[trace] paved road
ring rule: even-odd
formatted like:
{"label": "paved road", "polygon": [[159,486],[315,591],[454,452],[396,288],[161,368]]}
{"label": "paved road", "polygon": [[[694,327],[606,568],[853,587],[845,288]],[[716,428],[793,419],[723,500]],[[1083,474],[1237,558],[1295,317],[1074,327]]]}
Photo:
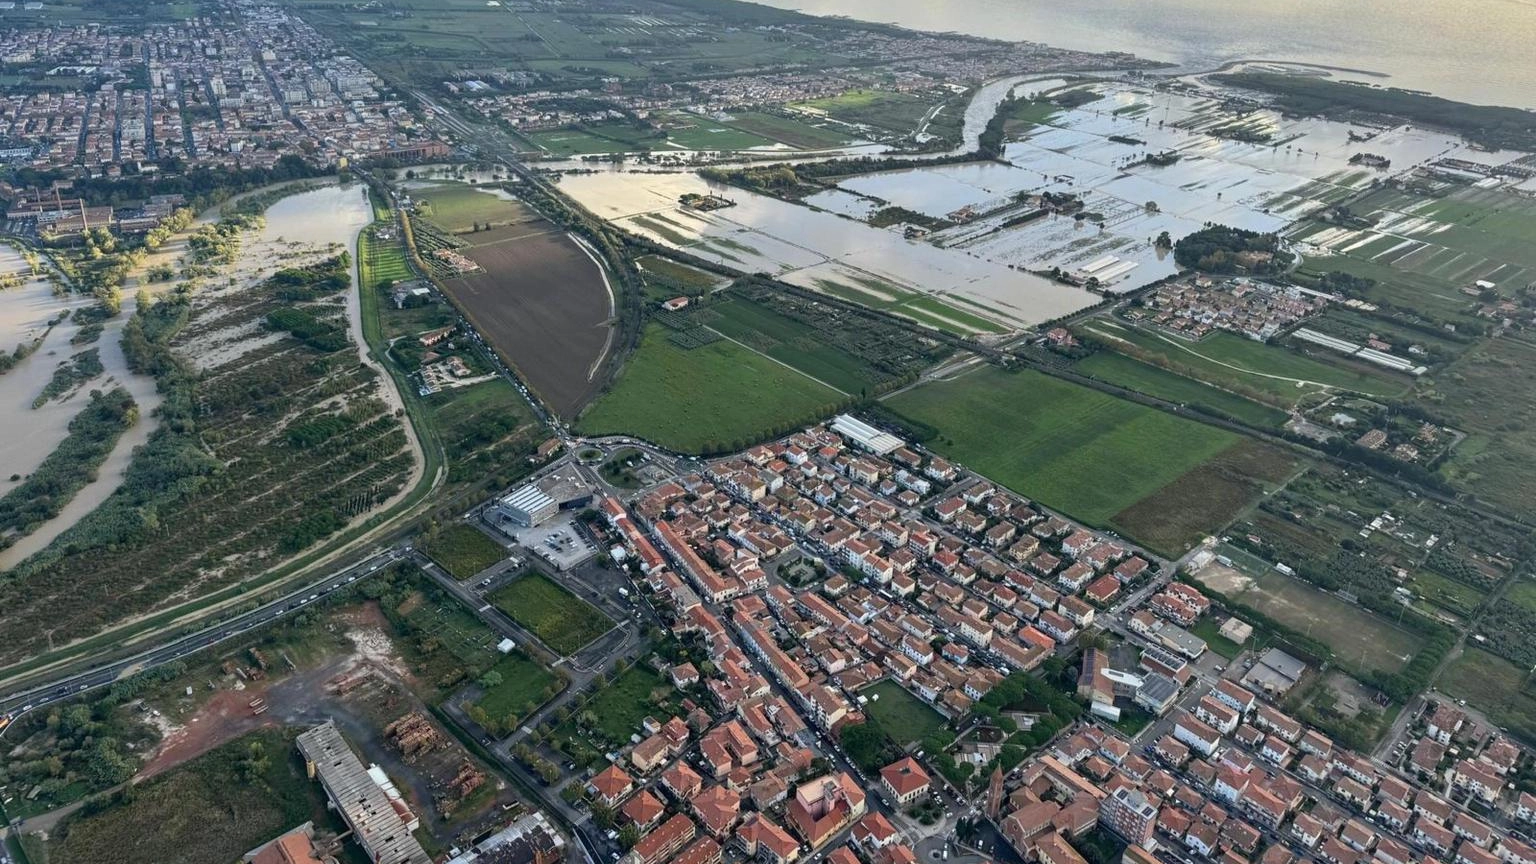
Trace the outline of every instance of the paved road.
{"label": "paved road", "polygon": [[408,554],[409,546],[403,545],[376,551],[363,561],[331,572],[307,586],[294,591],[252,610],[185,636],[174,639],[135,655],[0,697],[0,709],[15,717],[90,690],[105,686],[130,675],[171,661],[231,638],[283,616],[296,613],[309,603],[344,585],[363,579]]}

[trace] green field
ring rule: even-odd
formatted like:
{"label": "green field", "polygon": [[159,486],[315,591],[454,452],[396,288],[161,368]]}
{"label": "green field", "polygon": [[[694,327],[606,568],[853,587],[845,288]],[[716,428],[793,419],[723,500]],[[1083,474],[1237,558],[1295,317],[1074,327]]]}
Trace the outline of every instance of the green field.
{"label": "green field", "polygon": [[1238,436],[1031,371],[1012,372],[986,367],[952,381],[927,383],[886,400],[887,407],[942,431],[928,446],[1017,491],[1081,520],[1105,526],[1120,512],[1238,442]]}
{"label": "green field", "polygon": [[742,150],[760,147],[770,147],[775,143],[768,138],[740,129],[733,125],[696,114],[684,112],[673,112],[659,117],[659,122],[667,131],[667,143],[677,148],[692,150]]}
{"label": "green field", "polygon": [[421,543],[422,550],[444,569],[459,580],[466,580],[507,557],[506,550],[484,533],[470,525],[457,523],[442,529],[436,536],[430,536]]}
{"label": "green field", "polygon": [[501,680],[498,685],[487,690],[475,704],[481,709],[503,734],[509,732],[531,712],[558,692],[560,679],[546,667],[519,651],[514,651],[500,659],[491,669]]}
{"label": "green field", "polygon": [[447,231],[454,233],[471,232],[476,225],[491,227],[519,223],[533,218],[533,214],[522,203],[501,197],[495,192],[478,189],[462,183],[447,182],[412,191],[420,215]]}
{"label": "green field", "polygon": [[1480,649],[1472,647],[1470,641],[1466,650],[1442,670],[1436,681],[1438,688],[1451,697],[1464,699],[1473,707],[1485,712],[1494,724],[1508,728],[1511,733],[1522,738],[1529,745],[1536,745],[1536,696],[1531,687],[1531,676],[1508,661]]}
{"label": "green field", "polygon": [[917,129],[922,119],[940,100],[924,98],[910,94],[866,89],[803,103],[803,107],[816,109],[835,119],[848,123],[865,125],[899,134],[911,133]]}
{"label": "green field", "polygon": [[576,426],[585,434],[630,433],[672,449],[688,452],[720,452],[788,431],[837,410],[840,396],[832,390],[781,364],[724,339],[689,351],[669,342],[667,330],[652,324],[615,384],[578,419]]}
{"label": "green field", "polygon": [[373,229],[362,231],[359,237],[360,274],[359,281],[364,288],[375,289],[382,283],[392,284],[398,281],[411,278],[412,274],[402,246],[398,240],[383,241],[375,236]]}
{"label": "green field", "polygon": [[1503,337],[1478,344],[1420,386],[1418,397],[1424,407],[1451,420],[1457,427],[1469,433],[1469,438],[1458,445],[1441,470],[1452,482],[1486,502],[1509,509],[1518,517],[1529,518],[1536,509],[1531,502],[1536,501],[1536,346],[1515,337]]}
{"label": "green field", "polygon": [[757,111],[734,111],[730,123],[736,128],[771,139],[799,149],[823,149],[841,146],[850,142],[853,138],[846,132],[820,126],[794,118]]}
{"label": "green field", "polygon": [[813,328],[754,301],[738,297],[704,306],[697,314],[697,320],[730,338],[743,343],[818,380],[847,393],[855,394],[874,386],[883,376],[859,358],[821,341]]}
{"label": "green field", "polygon": [[1422,569],[1413,573],[1406,586],[1423,600],[1448,611],[1464,617],[1470,615],[1484,599],[1484,593],[1475,588],[1464,583],[1447,578],[1433,571]]}
{"label": "green field", "polygon": [[574,712],[567,720],[555,728],[549,740],[551,745],[560,748],[581,765],[605,765],[602,755],[604,751],[627,743],[631,735],[640,732],[642,722],[648,715],[662,721],[683,713],[678,691],[658,674],[646,666],[637,664],[627,669],[600,688],[585,703],[573,704]]}
{"label": "green field", "polygon": [[964,336],[971,336],[978,333],[1001,333],[1007,328],[992,320],[962,309],[937,297],[906,289],[883,280],[873,279],[861,280],[863,285],[824,278],[818,278],[814,280],[816,289],[834,297],[906,317],[938,330]]}
{"label": "green field", "polygon": [[1074,363],[1073,370],[1118,386],[1138,391],[1158,398],[1183,404],[1206,407],[1257,426],[1279,428],[1286,422],[1287,415],[1279,410],[1224,391],[1206,383],[1182,376],[1111,351],[1100,351]]}
{"label": "green field", "polygon": [[610,629],[614,623],[593,606],[540,573],[529,573],[497,591],[488,598],[500,610],[535,635],[552,650],[561,655],[574,653]]}
{"label": "green field", "polygon": [[1405,377],[1347,364],[1340,355],[1317,354],[1309,355],[1251,340],[1226,332],[1217,332],[1196,343],[1166,336],[1100,317],[1082,326],[1089,335],[1137,359],[1152,360],[1179,374],[1215,384],[1234,393],[1278,396],[1291,403],[1310,393],[1334,387],[1381,397],[1402,394],[1410,384]]}
{"label": "green field", "polygon": [[290,734],[279,730],[261,730],[237,739],[135,787],[131,798],[93,812],[90,808],[66,820],[47,842],[49,860],[74,864],[197,864],[236,860],[241,854],[308,820],[328,826],[324,795],[319,785],[308,781]]}
{"label": "green field", "polygon": [[722,284],[725,280],[720,277],[673,260],[655,255],[645,255],[637,258],[635,262],[645,284],[647,298],[658,301],[665,301],[681,294],[699,296]]}
{"label": "green field", "polygon": [[653,130],[641,130],[629,124],[615,122],[572,128],[523,133],[523,137],[551,155],[566,156],[619,153],[669,149],[666,145],[666,139]]}
{"label": "green field", "polygon": [[482,482],[495,487],[508,485],[527,471],[526,457],[546,434],[535,422],[528,404],[506,379],[499,378],[465,387],[451,389],[432,394],[427,400],[428,409],[448,457],[450,482]]}
{"label": "green field", "polygon": [[1235,657],[1243,650],[1243,646],[1221,635],[1220,631],[1222,622],[1226,619],[1213,615],[1207,615],[1200,619],[1194,626],[1189,629],[1192,634],[1204,640],[1210,650],[1221,656],[1230,660]]}
{"label": "green field", "polygon": [[864,711],[880,724],[881,728],[903,748],[944,730],[946,721],[940,713],[894,681],[886,679],[867,688],[860,693],[871,700],[864,706]]}

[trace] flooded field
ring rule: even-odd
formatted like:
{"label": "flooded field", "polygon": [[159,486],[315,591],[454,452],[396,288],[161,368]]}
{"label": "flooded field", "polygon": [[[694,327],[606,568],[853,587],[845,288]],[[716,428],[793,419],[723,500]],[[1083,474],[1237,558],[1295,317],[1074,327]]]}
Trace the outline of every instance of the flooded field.
{"label": "flooded field", "polygon": [[[971,312],[1008,327],[1023,327],[1068,314],[1097,302],[1093,294],[957,251],[945,250],[853,219],[734,189],[715,189],[695,174],[610,173],[565,176],[560,187],[594,212],[652,240],[746,272],[767,272],[794,284],[874,304],[920,296],[934,299],[939,310],[926,313],[962,330],[986,329],[965,323]],[[682,209],[677,199],[686,192],[723,194],[735,201],[737,206],[705,213]]]}
{"label": "flooded field", "polygon": [[[129,373],[120,345],[121,328],[134,309],[133,297],[125,298],[122,314],[107,323],[100,337],[92,344],[70,344],[81,329],[72,317],[50,326],[63,312],[75,313],[94,305],[92,298],[56,292],[49,279],[40,277],[27,280],[21,287],[0,294],[0,346],[9,347],[42,339],[32,353],[0,377],[0,414],[12,428],[0,440],[0,495],[10,490],[41,464],[66,436],[68,424],[85,404],[90,390],[123,386],[139,406],[139,421],[124,433],[98,470],[96,479],[79,490],[57,516],[0,552],[0,569],[6,569],[43,547],[106,499],[121,484],[134,448],[144,443],[157,425],[153,413],[160,401],[153,379]],[[104,371],[65,397],[33,405],[59,365],[78,352],[95,347]],[[0,273],[15,273],[27,269],[20,251],[10,245],[0,246]]]}
{"label": "flooded field", "polygon": [[[1173,94],[1122,82],[1095,85],[1102,97],[1075,109],[1059,111],[1023,139],[1007,145],[1002,163],[971,163],[858,176],[838,185],[856,201],[879,199],[929,216],[963,223],[935,234],[932,242],[999,264],[1023,269],[1076,271],[1095,262],[1108,262],[1118,274],[1104,286],[1116,292],[1133,290],[1176,272],[1173,260],[1151,242],[1164,230],[1175,239],[1211,221],[1262,232],[1279,231],[1306,214],[1337,204],[1385,174],[1351,165],[1350,157],[1367,150],[1390,159],[1392,174],[1447,156],[1486,162],[1507,160],[1517,154],[1475,153],[1450,136],[1404,126],[1380,130],[1321,120],[1288,120],[1267,109],[1240,116],[1222,112],[1216,96]],[[1012,226],[1021,196],[1048,192],[1079,195],[1092,219],[1043,218]],[[820,199],[857,218],[849,201],[824,192]],[[1171,154],[1170,165],[1147,163],[1149,154]],[[1263,143],[1234,140],[1233,136],[1263,138]],[[1350,141],[1351,131],[1369,139]]]}

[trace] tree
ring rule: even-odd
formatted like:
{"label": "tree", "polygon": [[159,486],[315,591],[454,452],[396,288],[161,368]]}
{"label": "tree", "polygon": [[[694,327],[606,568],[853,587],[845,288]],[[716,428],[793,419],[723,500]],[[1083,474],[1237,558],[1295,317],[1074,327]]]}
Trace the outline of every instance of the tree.
{"label": "tree", "polygon": [[503,681],[503,677],[500,672],[493,669],[486,672],[478,679],[481,687],[487,690],[492,690],[502,685]]}
{"label": "tree", "polygon": [[635,846],[641,838],[640,830],[636,824],[632,823],[625,826],[619,831],[618,837],[618,841],[622,849],[628,850]]}

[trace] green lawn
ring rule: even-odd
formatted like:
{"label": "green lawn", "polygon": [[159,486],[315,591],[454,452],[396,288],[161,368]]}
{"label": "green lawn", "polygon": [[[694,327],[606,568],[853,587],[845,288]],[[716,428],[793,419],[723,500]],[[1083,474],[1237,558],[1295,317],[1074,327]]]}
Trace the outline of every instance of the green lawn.
{"label": "green lawn", "polygon": [[[319,785],[308,781],[288,731],[264,730],[248,734],[136,787],[131,801],[111,804],[95,812],[88,809],[67,819],[48,841],[49,860],[74,864],[195,864],[236,860],[242,853],[309,819],[327,825],[324,797]],[[259,762],[251,762],[253,745],[258,748]],[[247,775],[247,764],[253,765],[253,775]]]}
{"label": "green lawn", "polygon": [[842,396],[798,372],[725,339],[688,351],[668,341],[668,331],[652,324],[615,384],[580,417],[576,425],[583,434],[632,434],[673,449],[688,452],[720,452],[788,431],[836,411]]}
{"label": "green lawn", "polygon": [[495,592],[489,598],[496,607],[534,634],[553,651],[564,656],[575,652],[611,628],[614,623],[594,607],[542,574],[530,573]]}
{"label": "green lawn", "polygon": [[986,367],[953,381],[928,383],[895,396],[885,402],[889,408],[941,431],[930,446],[1026,496],[1093,524],[1106,525],[1114,515],[1238,442],[1239,436],[1030,371],[1012,372]]}
{"label": "green lawn", "polygon": [[1220,630],[1221,624],[1224,619],[1218,620],[1218,616],[1212,615],[1207,615],[1190,628],[1191,633],[1206,641],[1208,647],[1217,654],[1228,659],[1234,658],[1242,649],[1241,645],[1221,635]]}
{"label": "green lawn", "polygon": [[471,525],[457,523],[444,528],[436,536],[430,537],[422,543],[422,550],[458,580],[466,580],[507,557],[506,550],[499,544]]}
{"label": "green lawn", "polygon": [[676,112],[665,116],[663,123],[668,132],[668,143],[679,148],[694,150],[739,150],[771,146],[774,142],[767,138],[700,115],[683,112]]}
{"label": "green lawn", "polygon": [[1482,601],[1485,596],[1483,592],[1467,584],[1447,578],[1431,570],[1424,569],[1414,572],[1406,586],[1424,600],[1457,614],[1464,616],[1470,615]]}
{"label": "green lawn", "polygon": [[1075,363],[1074,370],[1112,384],[1141,392],[1158,398],[1189,405],[1206,407],[1255,425],[1273,428],[1281,427],[1288,417],[1284,412],[1217,388],[1207,383],[1182,376],[1111,351],[1100,351]]}
{"label": "green lawn", "polygon": [[485,692],[476,704],[504,734],[511,731],[528,714],[558,692],[560,679],[547,668],[520,651],[514,651],[499,660],[490,671],[500,676],[501,683]]}
{"label": "green lawn", "polygon": [[876,384],[882,376],[861,359],[821,341],[813,328],[754,301],[738,297],[709,305],[698,313],[700,321],[729,337],[744,343],[819,380],[848,393],[857,393]]}
{"label": "green lawn", "polygon": [[911,133],[916,130],[921,120],[938,101],[909,94],[874,90],[861,90],[803,103],[808,107],[821,110],[829,116],[845,122],[863,124],[901,134]]}
{"label": "green lawn", "polygon": [[863,708],[899,746],[905,747],[923,740],[945,728],[945,719],[941,714],[895,682],[887,679],[863,690],[860,695],[866,696],[870,700]]}
{"label": "green lawn", "polygon": [[461,183],[447,182],[413,192],[421,215],[447,231],[457,233],[471,231],[476,224],[494,226],[516,223],[532,218],[529,210],[519,202],[500,197],[497,193],[472,187]]}

